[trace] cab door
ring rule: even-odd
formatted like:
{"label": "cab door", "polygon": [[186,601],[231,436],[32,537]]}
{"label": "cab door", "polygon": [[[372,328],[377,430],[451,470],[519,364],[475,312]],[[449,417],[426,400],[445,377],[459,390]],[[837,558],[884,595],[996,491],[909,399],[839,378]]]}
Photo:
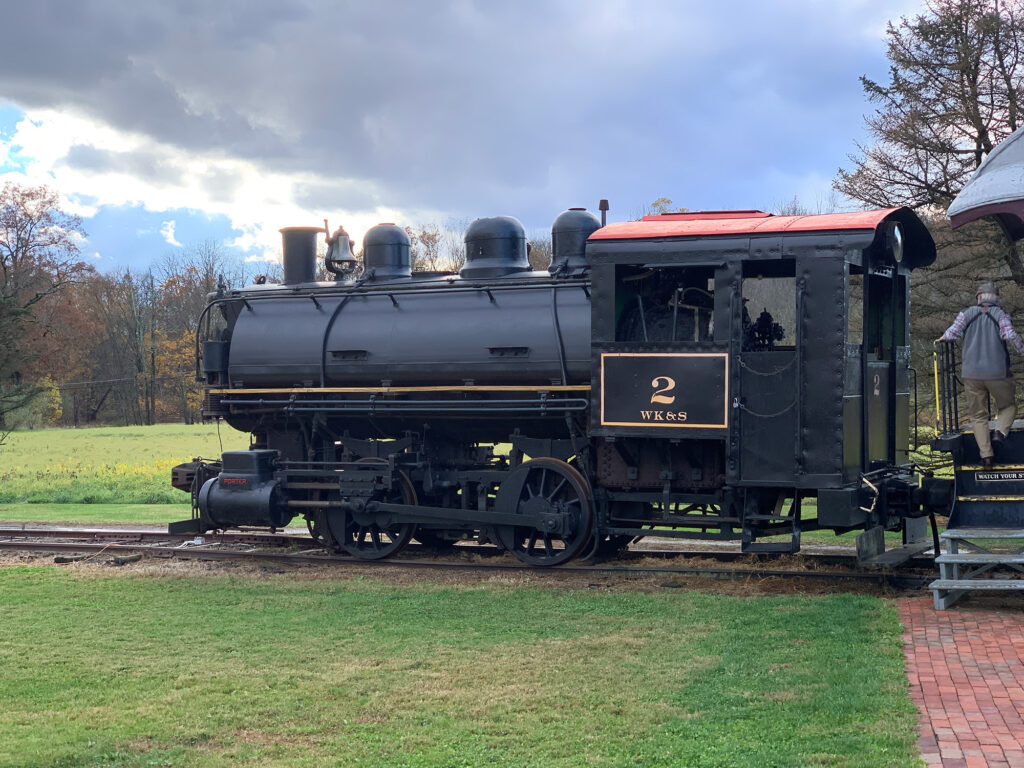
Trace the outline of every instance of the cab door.
{"label": "cab door", "polygon": [[797,426],[799,406],[797,297],[794,260],[744,262],[738,299],[741,303],[737,361],[739,390],[732,405],[739,421],[739,478],[741,482],[762,485],[792,485],[797,453]]}

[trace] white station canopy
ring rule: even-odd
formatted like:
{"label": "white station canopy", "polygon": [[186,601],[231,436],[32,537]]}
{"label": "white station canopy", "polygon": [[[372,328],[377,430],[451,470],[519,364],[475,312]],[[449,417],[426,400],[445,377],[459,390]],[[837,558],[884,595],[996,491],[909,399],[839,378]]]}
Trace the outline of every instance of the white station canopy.
{"label": "white station canopy", "polygon": [[1008,235],[1014,240],[1024,239],[1024,129],[1019,129],[1002,142],[987,156],[950,206],[948,212],[953,228],[986,216],[992,217],[1004,226]]}

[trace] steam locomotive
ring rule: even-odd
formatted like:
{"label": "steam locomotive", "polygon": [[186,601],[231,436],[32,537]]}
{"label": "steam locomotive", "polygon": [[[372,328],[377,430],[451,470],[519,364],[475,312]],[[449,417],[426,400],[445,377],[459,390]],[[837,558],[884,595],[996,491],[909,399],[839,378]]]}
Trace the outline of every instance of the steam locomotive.
{"label": "steam locomotive", "polygon": [[910,368],[908,307],[910,273],[935,261],[935,244],[921,220],[908,208],[810,216],[776,216],[754,210],[664,214],[608,225],[582,208],[559,214],[552,227],[553,258],[547,272],[532,271],[523,227],[514,217],[479,218],[465,231],[466,263],[458,274],[412,272],[407,232],[393,224],[379,224],[364,236],[361,271],[343,228],[327,238],[329,281],[316,282],[318,227],[282,229],[284,281],[212,294],[197,335],[197,372],[205,386],[204,413],[252,435],[250,449],[176,466],[172,485],[192,494],[193,516],[170,526],[173,533],[243,526],[281,527],[300,516],[325,545],[366,560],[392,556],[412,540],[440,548],[465,538],[496,543],[531,565],[555,565],[648,536],[740,540],[744,551],[798,551],[803,530],[863,531],[857,545],[867,558],[883,554],[883,531],[901,530],[908,545],[925,537],[928,512],[949,504],[949,483],[919,475],[909,461]]}

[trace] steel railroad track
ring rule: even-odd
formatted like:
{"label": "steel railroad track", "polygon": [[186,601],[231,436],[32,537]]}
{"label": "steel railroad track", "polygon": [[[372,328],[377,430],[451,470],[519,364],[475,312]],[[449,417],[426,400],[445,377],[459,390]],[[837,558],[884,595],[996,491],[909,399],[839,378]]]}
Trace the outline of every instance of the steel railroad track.
{"label": "steel railroad track", "polygon": [[[757,579],[797,579],[836,583],[864,583],[901,589],[922,589],[934,578],[933,572],[892,572],[762,567],[758,565],[734,568],[678,565],[675,561],[689,559],[708,559],[752,562],[751,556],[732,551],[632,550],[614,561],[569,564],[548,568],[540,568],[517,562],[498,561],[501,551],[493,547],[471,545],[456,547],[457,553],[486,557],[485,561],[459,560],[458,555],[443,559],[409,556],[373,561],[327,553],[308,536],[243,532],[219,533],[202,537],[169,535],[155,530],[40,528],[18,528],[0,527],[0,549],[45,552],[92,554],[91,560],[102,554],[119,555],[142,553],[153,557],[201,560],[226,560],[340,567],[365,566],[435,570],[486,570],[635,575],[650,574],[670,574],[734,580]],[[855,556],[835,553],[820,554],[806,553],[799,556],[809,564],[853,565]],[[664,559],[667,564],[636,566],[627,563],[640,557]],[[411,544],[407,552],[412,555],[434,551]],[[282,552],[263,548],[306,547],[298,551]]]}
{"label": "steel railroad track", "polygon": [[[0,541],[31,538],[40,539],[70,539],[87,541],[142,542],[189,542],[199,539],[205,543],[230,544],[248,544],[256,546],[309,546],[314,543],[304,529],[270,533],[263,529],[236,529],[203,534],[170,534],[159,528],[97,528],[22,524],[17,526],[0,524]],[[718,545],[706,541],[690,542],[684,539],[661,540],[651,536],[644,543],[632,545],[611,559],[628,560],[648,557],[668,559],[704,558],[727,562],[742,560],[768,562],[780,559],[780,554],[741,552],[728,542]],[[857,561],[853,547],[823,545],[804,547],[798,556],[822,564],[851,565]],[[454,546],[454,551],[471,552],[482,556],[501,555],[501,551],[493,546],[464,542]],[[910,568],[929,568],[933,566],[933,556],[929,553],[913,557],[907,562]],[[411,552],[431,551],[414,541],[409,547]],[[655,542],[666,543],[672,541],[672,546],[658,546]],[[599,562],[607,561],[609,557],[600,557]],[[694,547],[698,544],[709,548],[699,549]]]}
{"label": "steel railroad track", "polygon": [[[170,534],[165,531],[151,528],[130,529],[126,528],[98,528],[47,526],[30,527],[26,525],[18,527],[0,525],[0,541],[31,538],[44,539],[71,539],[87,541],[140,542],[176,541],[181,542],[196,540],[195,534]],[[271,546],[284,546],[309,544],[313,541],[307,534],[270,533],[242,530],[206,534],[200,537],[206,541],[227,544],[245,544]]]}

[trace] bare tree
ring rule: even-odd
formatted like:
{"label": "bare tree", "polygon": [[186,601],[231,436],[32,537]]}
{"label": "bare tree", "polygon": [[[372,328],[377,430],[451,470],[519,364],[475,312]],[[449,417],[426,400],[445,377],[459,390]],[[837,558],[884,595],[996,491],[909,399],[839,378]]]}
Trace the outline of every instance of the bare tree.
{"label": "bare tree", "polygon": [[[833,186],[842,194],[873,207],[908,206],[930,212],[943,212],[986,156],[998,143],[1021,125],[1022,83],[1024,76],[1024,2],[1020,0],[927,0],[925,13],[890,23],[887,30],[891,81],[884,85],[862,76],[865,93],[878,108],[865,119],[874,143],[858,147],[858,153],[851,156],[852,168],[839,170]],[[1017,284],[1024,285],[1024,264],[1015,249],[1000,241],[999,234],[990,226],[981,225],[949,238],[950,245],[974,250],[976,257],[1003,264]]]}
{"label": "bare tree", "polygon": [[440,248],[442,255],[441,269],[452,272],[459,272],[465,264],[465,247],[464,234],[471,222],[467,219],[456,219],[452,218],[446,223],[442,231],[442,242]]}
{"label": "bare tree", "polygon": [[161,325],[172,333],[194,329],[210,293],[215,291],[222,282],[228,288],[243,287],[253,272],[251,264],[227,252],[220,242],[211,239],[187,245],[181,249],[166,253],[157,263],[154,270],[159,288],[159,310]]}
{"label": "bare tree", "polygon": [[1022,59],[1024,52],[1024,8],[1019,0],[928,0],[925,13],[889,24],[887,33],[891,83],[883,85],[862,76],[865,93],[879,107],[865,119],[875,144],[858,147],[861,155],[852,157],[853,169],[838,171],[835,188],[852,198],[879,207],[895,205],[946,207],[992,148],[1020,126]]}
{"label": "bare tree", "polygon": [[411,246],[410,258],[413,271],[420,272],[424,271],[431,272],[440,271],[442,234],[437,224],[427,224],[414,228],[410,226],[404,227],[410,238]]}
{"label": "bare tree", "polygon": [[547,270],[551,263],[552,257],[552,241],[550,230],[535,230],[529,238],[529,261],[532,269],[536,271]]}
{"label": "bare tree", "polygon": [[40,321],[39,306],[49,297],[92,272],[92,268],[80,260],[77,239],[85,234],[78,217],[67,214],[60,207],[59,197],[46,187],[26,187],[8,182],[0,190],[0,332],[0,344],[3,348],[0,358],[0,436],[3,432],[5,414],[22,406],[39,391],[34,382],[28,380],[25,374],[36,354],[24,341],[29,326]]}
{"label": "bare tree", "polygon": [[643,205],[639,210],[633,210],[630,215],[631,220],[640,220],[643,216],[652,215],[661,215],[671,213],[682,213],[689,212],[688,208],[676,206],[673,201],[669,198],[663,196],[655,199],[652,203]]}
{"label": "bare tree", "polygon": [[58,195],[45,187],[24,187],[8,182],[0,191],[0,295],[15,299],[21,307],[28,308],[88,273],[91,268],[79,259],[77,238],[85,235],[78,217],[67,214],[61,209]]}
{"label": "bare tree", "polygon": [[465,262],[463,232],[468,225],[466,221],[451,220],[442,225],[435,222],[405,227],[411,242],[411,250],[410,255],[413,272],[423,272],[455,273],[459,271]]}
{"label": "bare tree", "polygon": [[840,210],[839,200],[834,190],[831,190],[827,193],[816,193],[814,206],[805,205],[796,194],[792,199],[782,202],[776,202],[771,207],[771,212],[777,215],[788,216],[793,216],[834,213]]}

